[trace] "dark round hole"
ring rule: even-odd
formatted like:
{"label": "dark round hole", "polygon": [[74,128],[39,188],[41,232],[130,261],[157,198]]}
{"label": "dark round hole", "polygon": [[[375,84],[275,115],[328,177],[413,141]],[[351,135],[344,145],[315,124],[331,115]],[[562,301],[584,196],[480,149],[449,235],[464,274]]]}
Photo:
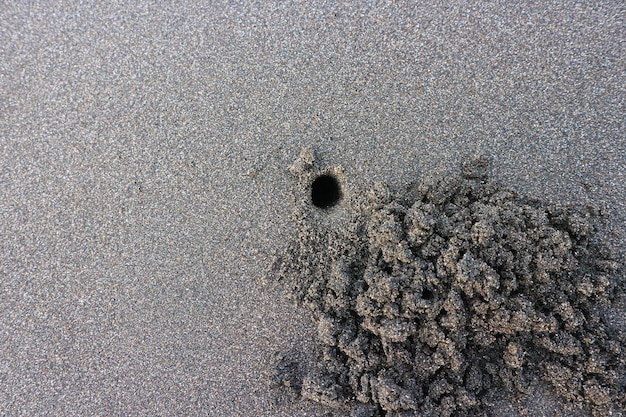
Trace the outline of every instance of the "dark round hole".
{"label": "dark round hole", "polygon": [[340,186],[336,178],[331,175],[321,175],[314,180],[312,184],[311,191],[312,203],[317,207],[324,209],[329,208],[337,204],[341,197],[342,196]]}
{"label": "dark round hole", "polygon": [[426,288],[425,287],[422,291],[422,298],[426,300],[432,300],[434,297],[434,293],[430,290]]}

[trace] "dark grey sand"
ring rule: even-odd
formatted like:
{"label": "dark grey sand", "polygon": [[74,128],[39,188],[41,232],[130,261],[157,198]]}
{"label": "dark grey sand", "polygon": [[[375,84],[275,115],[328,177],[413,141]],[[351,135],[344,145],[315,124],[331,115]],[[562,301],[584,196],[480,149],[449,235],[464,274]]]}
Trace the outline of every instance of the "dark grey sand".
{"label": "dark grey sand", "polygon": [[394,416],[472,416],[490,413],[499,398],[524,400],[541,385],[549,387],[570,410],[588,410],[595,416],[607,416],[626,408],[626,330],[609,318],[625,299],[624,266],[614,252],[597,240],[595,224],[603,212],[598,208],[543,203],[504,187],[489,178],[489,157],[466,160],[459,169],[437,177],[427,176],[396,193],[379,183],[361,193],[341,193],[346,177],[341,169],[320,166],[311,150],[305,148],[291,168],[299,189],[311,188],[311,204],[295,192],[294,223],[298,225],[297,237],[275,263],[276,277],[289,288],[293,300],[310,311],[317,329],[318,353],[310,356],[289,352],[278,355],[272,377],[275,387],[357,417]]}
{"label": "dark grey sand", "polygon": [[[0,15],[0,415],[128,415],[323,416],[329,409],[276,392],[268,382],[275,351],[295,352],[306,359],[316,353],[316,332],[310,313],[288,301],[283,286],[267,281],[273,254],[283,252],[297,231],[292,221],[294,184],[287,169],[303,147],[314,147],[325,166],[342,166],[346,193],[369,189],[379,181],[399,190],[415,180],[447,173],[468,156],[487,155],[492,159],[491,176],[505,186],[542,201],[601,207],[598,238],[623,260],[626,237],[626,90],[626,9],[622,1],[585,3],[561,2],[432,5],[395,3],[339,5],[322,4],[176,5],[83,4],[63,2],[27,6],[2,5]],[[562,408],[548,389],[523,399],[533,415],[556,416]],[[494,414],[515,415],[518,401],[502,401],[493,406]],[[339,207],[320,221],[339,225],[346,213]],[[623,309],[609,318],[618,329],[626,327]]]}

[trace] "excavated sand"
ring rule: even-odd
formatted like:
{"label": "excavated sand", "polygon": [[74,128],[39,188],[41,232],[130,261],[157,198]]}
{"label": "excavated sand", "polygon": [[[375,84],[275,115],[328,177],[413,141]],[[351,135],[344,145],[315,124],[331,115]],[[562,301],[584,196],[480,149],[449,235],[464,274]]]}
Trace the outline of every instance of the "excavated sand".
{"label": "excavated sand", "polygon": [[[310,310],[317,327],[320,356],[305,366],[286,354],[278,355],[274,383],[310,400],[359,416],[457,416],[482,415],[502,396],[521,397],[530,394],[538,383],[546,383],[571,410],[579,408],[600,416],[625,408],[625,330],[612,328],[604,318],[617,295],[624,295],[619,263],[601,243],[594,240],[594,223],[601,214],[596,208],[543,204],[490,181],[486,157],[464,163],[461,170],[440,178],[427,177],[402,192],[393,192],[379,183],[371,191],[344,196],[337,206],[321,210],[301,198],[294,218],[298,226],[298,237],[278,264],[278,274],[301,306]],[[321,169],[310,150],[304,150],[291,169],[302,191],[319,175],[330,175],[345,183],[341,168]]]}

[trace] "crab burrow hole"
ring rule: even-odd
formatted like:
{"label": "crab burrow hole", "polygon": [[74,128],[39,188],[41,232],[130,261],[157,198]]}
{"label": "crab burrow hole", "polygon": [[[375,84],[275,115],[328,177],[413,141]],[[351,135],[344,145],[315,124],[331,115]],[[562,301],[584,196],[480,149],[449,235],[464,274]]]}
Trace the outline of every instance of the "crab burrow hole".
{"label": "crab burrow hole", "polygon": [[340,186],[339,182],[335,176],[328,174],[324,174],[316,177],[312,183],[311,188],[311,196],[312,204],[317,207],[323,209],[327,209],[333,207],[341,200],[342,196],[341,186]]}

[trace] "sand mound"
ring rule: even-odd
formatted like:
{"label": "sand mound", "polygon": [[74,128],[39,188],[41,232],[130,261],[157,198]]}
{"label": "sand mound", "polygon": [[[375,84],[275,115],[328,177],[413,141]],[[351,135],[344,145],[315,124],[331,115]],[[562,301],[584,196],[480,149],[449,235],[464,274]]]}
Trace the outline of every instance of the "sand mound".
{"label": "sand mound", "polygon": [[[403,193],[393,193],[381,185],[330,210],[345,212],[340,222],[320,222],[323,211],[301,203],[295,216],[299,236],[279,263],[278,274],[298,302],[311,311],[316,322],[321,354],[316,367],[306,370],[282,356],[278,362],[273,382],[290,388],[310,400],[350,411],[356,416],[452,416],[483,415],[493,400],[503,393],[525,396],[539,379],[548,383],[570,406],[586,408],[597,416],[625,408],[625,350],[624,329],[610,329],[603,314],[617,294],[623,294],[619,263],[593,240],[595,210],[542,204],[498,185],[487,178],[487,160],[479,159],[463,166],[460,173],[437,179],[428,178]],[[291,168],[304,190],[319,173],[341,176],[341,171],[321,171],[310,152],[304,152]]]}

